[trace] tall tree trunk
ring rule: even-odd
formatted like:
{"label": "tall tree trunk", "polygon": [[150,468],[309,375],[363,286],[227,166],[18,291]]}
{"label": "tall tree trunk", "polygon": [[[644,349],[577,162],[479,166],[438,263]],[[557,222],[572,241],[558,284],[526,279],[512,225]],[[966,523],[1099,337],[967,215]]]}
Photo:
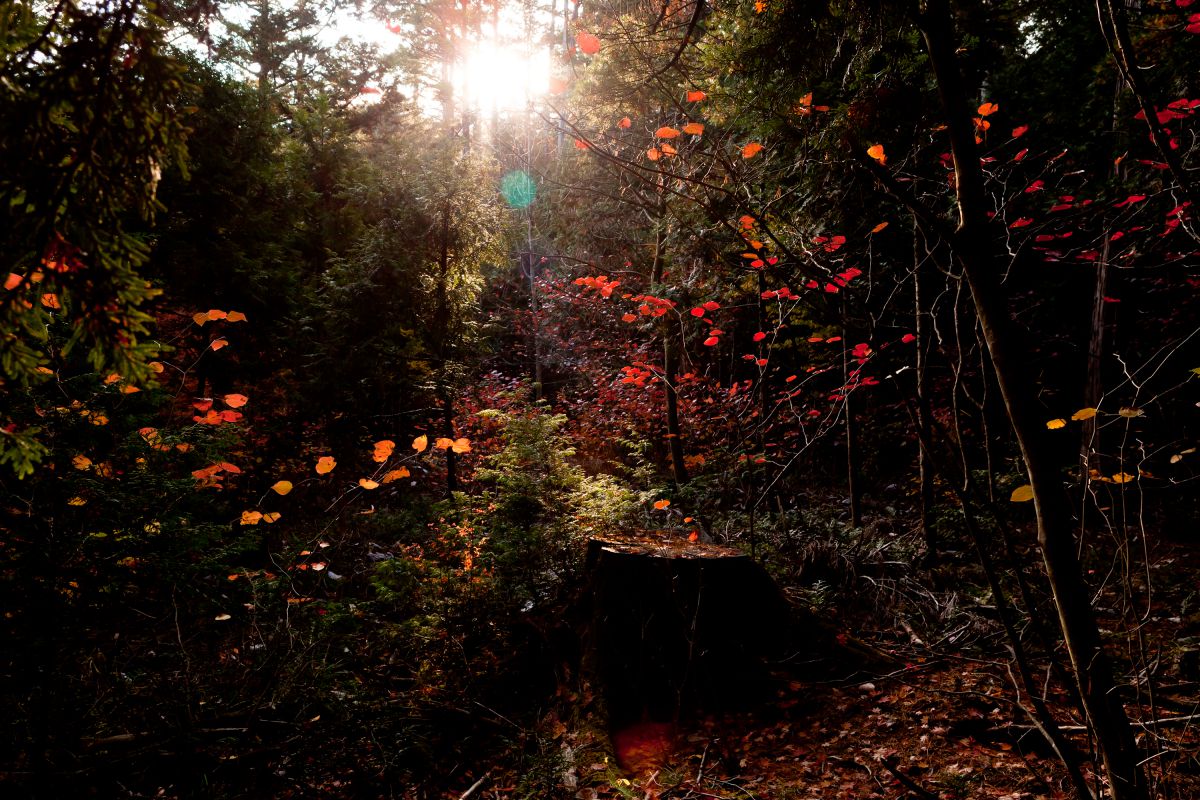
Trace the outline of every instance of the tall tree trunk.
{"label": "tall tree trunk", "polygon": [[916,421],[920,446],[918,462],[921,530],[925,542],[928,557],[937,558],[938,549],[932,519],[934,500],[932,455],[927,444],[931,441],[931,411],[927,378],[927,358],[930,324],[925,318],[929,311],[922,284],[925,271],[922,266],[927,257],[926,244],[918,225],[914,219],[914,265],[913,274],[914,296],[914,324],[916,340]]}
{"label": "tall tree trunk", "polygon": [[[845,393],[844,402],[844,432],[846,440],[847,488],[851,526],[855,528],[861,527],[862,522],[861,511],[861,495],[857,446],[857,436],[854,415],[854,390],[842,389]],[[842,314],[843,388],[850,384],[849,355],[844,346],[848,341],[846,300],[842,294]]]}
{"label": "tall tree trunk", "polygon": [[[685,464],[678,401],[677,385],[678,357],[676,353],[670,327],[663,316],[660,320],[659,330],[663,343],[665,398],[665,412],[668,444],[672,465],[672,473],[675,483],[681,485],[688,482],[688,473]],[[660,201],[651,271],[651,285],[661,284],[663,269],[662,249],[663,243],[662,219],[665,213],[665,204]]]}
{"label": "tall tree trunk", "polygon": [[916,18],[926,44],[947,119],[955,168],[959,221],[953,239],[955,254],[963,266],[1008,414],[1013,426],[1033,492],[1039,544],[1068,654],[1075,672],[1084,710],[1097,740],[1113,800],[1142,800],[1148,796],[1132,732],[1113,677],[1111,663],[1103,647],[1076,554],[1071,508],[1054,456],[1046,441],[1034,390],[1021,367],[1027,362],[1016,343],[1017,335],[998,276],[1003,272],[994,256],[984,183],[967,96],[955,57],[956,46],[951,13],[947,0],[929,0]]}

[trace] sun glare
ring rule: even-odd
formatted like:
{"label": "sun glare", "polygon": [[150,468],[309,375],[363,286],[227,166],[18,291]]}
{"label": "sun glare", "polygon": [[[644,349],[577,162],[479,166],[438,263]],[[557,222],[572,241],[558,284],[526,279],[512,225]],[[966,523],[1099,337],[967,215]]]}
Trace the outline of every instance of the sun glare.
{"label": "sun glare", "polygon": [[549,54],[545,49],[532,54],[520,46],[506,46],[487,41],[476,44],[461,66],[461,71],[455,82],[458,96],[465,97],[469,104],[483,112],[523,111],[531,101],[548,92],[550,71]]}

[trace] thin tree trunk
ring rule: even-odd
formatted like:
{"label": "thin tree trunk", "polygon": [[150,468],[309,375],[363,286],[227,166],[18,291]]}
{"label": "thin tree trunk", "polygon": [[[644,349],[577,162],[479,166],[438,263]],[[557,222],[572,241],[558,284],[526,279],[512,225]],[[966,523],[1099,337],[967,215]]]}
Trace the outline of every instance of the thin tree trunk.
{"label": "thin tree trunk", "polygon": [[1065,644],[1074,669],[1085,712],[1095,734],[1113,800],[1142,800],[1148,795],[1136,745],[1091,608],[1076,552],[1071,509],[1052,450],[1048,447],[1034,389],[1021,368],[1026,361],[1016,344],[1016,332],[998,276],[1002,271],[993,254],[984,183],[967,96],[956,60],[952,18],[947,0],[928,0],[918,18],[947,118],[955,169],[959,219],[952,244],[964,270],[1033,492],[1039,544],[1057,610]]}
{"label": "thin tree trunk", "polygon": [[[676,384],[678,368],[677,357],[669,325],[664,322],[658,326],[663,342],[665,397],[665,412],[668,444],[672,465],[672,473],[675,483],[681,485],[688,482],[688,474],[685,463]],[[662,217],[665,210],[660,202],[651,271],[651,284],[656,285],[661,283],[663,269],[661,253],[663,242],[663,236],[661,226]]]}
{"label": "thin tree trunk", "polygon": [[929,310],[925,305],[925,298],[922,285],[925,271],[922,266],[925,256],[926,245],[917,223],[914,219],[914,322],[916,341],[916,420],[920,450],[918,462],[921,528],[929,558],[936,558],[938,551],[932,520],[934,499],[932,456],[928,444],[931,438],[929,387],[927,381],[927,349],[929,337],[929,326],[925,317]]}

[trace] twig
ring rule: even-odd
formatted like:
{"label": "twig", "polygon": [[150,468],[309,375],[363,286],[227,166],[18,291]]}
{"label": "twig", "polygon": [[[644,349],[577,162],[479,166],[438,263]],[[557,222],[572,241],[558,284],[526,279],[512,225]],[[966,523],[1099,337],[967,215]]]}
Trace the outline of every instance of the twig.
{"label": "twig", "polygon": [[926,800],[939,800],[938,795],[926,789],[918,784],[898,768],[893,759],[884,759],[881,764],[908,789]]}
{"label": "twig", "polygon": [[468,800],[484,783],[491,776],[492,769],[491,768],[464,792],[459,796],[459,800]]}

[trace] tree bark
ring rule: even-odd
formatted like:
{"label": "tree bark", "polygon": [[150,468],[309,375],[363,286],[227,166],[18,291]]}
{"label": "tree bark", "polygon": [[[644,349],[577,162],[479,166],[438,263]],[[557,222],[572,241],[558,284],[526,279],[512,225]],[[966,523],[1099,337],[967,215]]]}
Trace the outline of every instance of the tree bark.
{"label": "tree bark", "polygon": [[1096,736],[1113,800],[1142,800],[1148,796],[1134,738],[1114,681],[1111,664],[1101,641],[1077,558],[1071,509],[1053,453],[1047,445],[1033,386],[1020,367],[1026,360],[1017,345],[1016,332],[998,276],[1002,272],[993,252],[984,183],[966,91],[956,60],[952,16],[947,0],[929,0],[916,19],[923,35],[947,119],[955,168],[959,221],[951,243],[964,270],[1003,397],[1033,489],[1038,539],[1065,643],[1074,671],[1086,715]]}

